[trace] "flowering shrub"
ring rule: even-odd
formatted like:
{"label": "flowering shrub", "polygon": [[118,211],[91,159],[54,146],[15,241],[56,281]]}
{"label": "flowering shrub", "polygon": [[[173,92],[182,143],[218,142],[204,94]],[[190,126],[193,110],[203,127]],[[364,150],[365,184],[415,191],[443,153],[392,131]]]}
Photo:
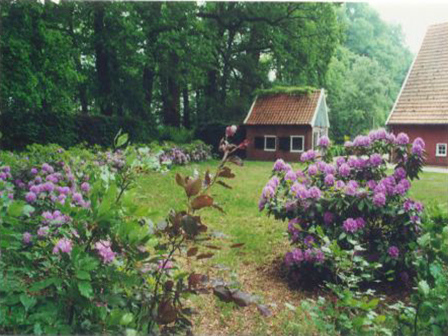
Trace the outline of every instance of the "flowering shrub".
{"label": "flowering shrub", "polygon": [[[407,197],[407,193],[411,185],[410,181],[418,176],[424,161],[424,141],[418,137],[411,145],[408,136],[401,132],[397,137],[382,130],[373,131],[367,136],[358,136],[353,141],[345,144],[343,156],[332,159],[329,139],[324,137],[319,140],[320,155],[311,149],[300,156],[306,167],[295,171],[281,159],[274,164],[273,175],[264,188],[259,205],[260,210],[266,209],[268,213],[274,215],[277,219],[288,220],[288,234],[294,248],[285,255],[285,263],[292,276],[296,278],[304,277],[310,281],[340,278],[340,262],[344,262],[344,258],[365,260],[372,268],[371,275],[378,279],[384,278],[408,281],[412,268],[409,251],[415,246],[420,230],[420,214],[423,208],[422,204]],[[397,162],[392,173],[388,175],[385,156],[393,152]]]}
{"label": "flowering shrub", "polygon": [[159,157],[160,163],[166,165],[183,165],[187,164],[191,162],[199,162],[211,159],[211,147],[205,144],[200,141],[196,141],[190,145],[178,146],[169,146],[169,144],[167,148],[161,150]]}
{"label": "flowering shrub", "polygon": [[[183,328],[191,327],[183,298],[197,287],[200,281],[199,275],[181,271],[175,257],[190,247],[187,256],[192,258],[202,246],[195,240],[207,230],[196,211],[206,207],[219,207],[207,193],[211,186],[220,179],[233,176],[226,163],[230,161],[231,147],[225,150],[225,157],[214,176],[207,172],[204,178],[177,177],[177,182],[184,187],[187,195],[187,211],[171,212],[164,223],[154,226],[149,217],[150,209],[135,204],[135,185],[141,163],[138,152],[132,146],[121,149],[128,139],[123,135],[116,139],[114,151],[95,153],[79,147],[66,152],[54,146],[34,146],[22,155],[0,151],[0,333],[66,334],[121,333],[127,332],[148,334],[157,333],[161,326]],[[212,255],[200,252],[198,260]]]}

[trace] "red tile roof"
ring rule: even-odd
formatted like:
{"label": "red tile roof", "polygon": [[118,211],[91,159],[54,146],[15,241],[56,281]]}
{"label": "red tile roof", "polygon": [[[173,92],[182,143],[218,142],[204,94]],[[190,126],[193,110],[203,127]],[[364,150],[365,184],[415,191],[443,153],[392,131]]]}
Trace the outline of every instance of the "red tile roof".
{"label": "red tile roof", "polygon": [[444,23],[430,26],[425,36],[423,43],[399,95],[387,123],[388,125],[399,124],[448,124],[448,23]]}
{"label": "red tile roof", "polygon": [[318,104],[321,91],[317,90],[310,94],[295,95],[285,94],[279,94],[257,97],[244,123],[247,125],[307,125],[311,123]]}

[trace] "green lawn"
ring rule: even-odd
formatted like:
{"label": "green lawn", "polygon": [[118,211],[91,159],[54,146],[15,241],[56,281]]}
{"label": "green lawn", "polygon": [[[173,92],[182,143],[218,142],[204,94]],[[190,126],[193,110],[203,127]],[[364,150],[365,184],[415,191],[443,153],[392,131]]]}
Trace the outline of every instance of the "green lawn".
{"label": "green lawn", "polygon": [[[237,176],[228,182],[233,186],[233,191],[216,185],[211,193],[227,213],[223,214],[216,210],[208,209],[202,212],[203,222],[209,226],[209,230],[218,233],[212,244],[224,247],[216,252],[215,256],[205,262],[207,266],[215,269],[211,275],[237,280],[244,290],[260,295],[265,303],[273,303],[275,317],[264,320],[257,311],[252,308],[238,309],[231,305],[220,302],[212,296],[196,298],[193,302],[201,313],[196,321],[198,333],[209,333],[212,327],[215,334],[241,333],[242,329],[247,333],[284,333],[292,326],[289,322],[293,317],[283,304],[288,303],[298,305],[303,295],[290,290],[285,283],[271,275],[273,261],[281,257],[288,248],[288,242],[285,234],[286,224],[275,220],[258,211],[258,200],[262,189],[271,174],[272,163],[247,161],[244,167],[231,166]],[[153,173],[141,179],[139,183],[140,191],[138,200],[153,209],[155,221],[163,219],[170,208],[183,209],[185,198],[184,192],[175,182],[174,177],[177,172],[192,175],[195,170],[203,172],[207,169],[214,170],[218,161],[209,161],[184,167],[177,167],[165,174]],[[420,180],[414,181],[410,196],[423,201],[426,205],[438,203],[448,205],[448,174],[430,173],[423,173]],[[231,249],[227,247],[233,243],[246,243],[242,249]],[[302,334],[315,334],[313,328]]]}

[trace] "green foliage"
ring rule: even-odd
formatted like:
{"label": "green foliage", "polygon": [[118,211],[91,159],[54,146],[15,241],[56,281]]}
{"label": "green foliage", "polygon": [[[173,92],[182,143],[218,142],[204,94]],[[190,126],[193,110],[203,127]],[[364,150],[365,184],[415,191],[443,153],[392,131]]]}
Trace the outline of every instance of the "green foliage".
{"label": "green foliage", "polygon": [[422,224],[422,235],[418,241],[418,245],[414,253],[414,264],[417,270],[416,289],[411,296],[411,307],[402,310],[398,320],[401,324],[401,328],[414,335],[426,334],[439,335],[444,335],[448,329],[448,219],[448,215],[447,210],[439,206],[428,210]]}
{"label": "green foliage", "polygon": [[[56,145],[45,146],[36,144],[28,147],[22,155],[0,151],[0,220],[1,248],[0,333],[42,334],[57,333],[131,333],[154,334],[163,329],[180,332],[191,327],[188,309],[184,309],[185,299],[202,287],[202,281],[198,274],[182,271],[176,261],[187,248],[201,249],[198,260],[213,256],[199,241],[209,241],[210,236],[203,237],[207,229],[196,213],[203,208],[212,207],[222,210],[208,193],[213,184],[223,178],[231,177],[226,162],[230,161],[231,147],[213,177],[207,172],[203,181],[194,176],[177,180],[187,191],[187,203],[185,211],[171,211],[164,222],[155,226],[150,218],[152,212],[150,208],[135,204],[137,178],[149,167],[144,159],[155,154],[126,145],[129,140],[128,136],[119,132],[114,141],[115,152],[93,152],[81,147],[65,150]],[[195,142],[188,149],[193,150],[204,144]],[[186,257],[194,257],[196,253],[188,253]]]}
{"label": "green foliage", "polygon": [[[277,160],[273,169],[273,175],[263,190],[259,205],[260,210],[266,208],[268,213],[281,220],[288,220],[288,234],[294,249],[285,255],[285,264],[292,280],[301,286],[315,286],[320,282],[328,281],[332,282],[347,281],[354,275],[370,285],[374,281],[393,281],[400,282],[400,278],[410,278],[414,271],[410,257],[420,233],[420,213],[424,206],[407,198],[407,193],[411,186],[410,180],[417,179],[423,165],[422,147],[420,152],[414,152],[413,148],[424,145],[421,139],[416,139],[414,144],[410,144],[407,136],[402,133],[396,138],[382,130],[372,131],[368,136],[359,136],[344,148],[343,156],[338,157],[335,163],[328,150],[330,146],[328,138],[319,139],[322,160],[316,159],[316,153],[312,150],[301,154],[301,160],[308,163],[307,168],[296,172],[282,160]],[[395,154],[398,160],[393,174],[387,175],[386,161],[382,157],[391,152]],[[363,267],[354,267],[359,263]],[[367,274],[358,274],[361,270]]]}
{"label": "green foliage", "polygon": [[[2,76],[0,87],[2,115],[1,119],[2,143],[5,148],[22,148],[31,143],[57,143],[66,147],[79,142],[109,144],[120,127],[129,134],[133,141],[142,142],[157,136],[157,126],[164,125],[193,129],[210,121],[240,123],[251,103],[255,89],[269,86],[268,74],[275,69],[279,81],[293,85],[311,84],[321,87],[332,54],[341,35],[336,18],[337,5],[318,3],[184,3],[114,2],[92,3],[82,2],[40,3],[36,1],[5,1],[1,7],[2,39],[0,43]],[[170,140],[185,142],[190,136],[184,131],[164,131],[162,135]]]}
{"label": "green foliage", "polygon": [[191,143],[194,139],[194,131],[192,130],[187,129],[183,128],[177,128],[169,126],[163,126],[165,127],[160,127],[158,137],[159,141],[169,141],[173,142],[177,144],[186,144]]}
{"label": "green foliage", "polygon": [[405,45],[402,31],[399,27],[387,24],[382,21],[377,13],[366,4],[358,3],[347,3],[340,8],[339,15],[339,20],[346,28],[346,41],[338,47],[331,61],[326,76],[327,100],[330,110],[329,116],[331,126],[330,131],[332,136],[337,142],[342,143],[345,136],[355,136],[384,125],[387,116],[391,109],[411,62],[411,54]]}
{"label": "green foliage", "polygon": [[317,90],[316,88],[308,86],[293,86],[289,87],[283,86],[274,86],[274,87],[267,89],[259,89],[255,91],[255,95],[262,96],[281,94],[295,95],[299,95],[306,94],[308,95]]}

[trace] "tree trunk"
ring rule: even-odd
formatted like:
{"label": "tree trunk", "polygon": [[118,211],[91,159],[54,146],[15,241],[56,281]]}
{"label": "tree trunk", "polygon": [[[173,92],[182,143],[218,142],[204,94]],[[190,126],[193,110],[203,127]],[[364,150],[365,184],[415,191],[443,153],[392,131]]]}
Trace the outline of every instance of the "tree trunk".
{"label": "tree trunk", "polygon": [[169,58],[170,58],[169,64],[173,67],[170,71],[166,70],[162,70],[161,76],[161,84],[163,108],[163,118],[165,125],[180,127],[180,95],[181,94],[178,80],[176,77],[176,70],[174,68],[178,61],[176,53],[171,53]]}
{"label": "tree trunk", "polygon": [[153,89],[155,74],[154,68],[151,66],[145,66],[143,72],[143,85],[145,97],[145,101],[146,105],[142,110],[142,117],[145,117],[147,115],[151,108],[153,97]]}
{"label": "tree trunk", "polygon": [[109,56],[106,49],[104,41],[104,33],[105,29],[104,24],[104,18],[105,14],[104,3],[98,2],[93,4],[94,6],[94,32],[95,44],[96,68],[98,83],[99,99],[100,110],[103,115],[112,116],[113,112],[111,101],[111,83],[109,69]]}
{"label": "tree trunk", "polygon": [[228,80],[230,76],[230,63],[232,51],[232,47],[236,31],[230,30],[229,29],[226,48],[225,54],[223,58],[223,64],[224,64],[222,77],[221,80],[221,85],[220,104],[223,108],[225,106],[227,93],[227,86]]}
{"label": "tree trunk", "polygon": [[258,69],[259,69],[260,51],[257,47],[259,44],[259,32],[256,27],[257,26],[252,26],[250,32],[250,37],[249,41],[247,54],[248,58],[248,64],[243,68],[242,73],[242,79],[240,87],[240,97],[244,99],[252,99],[253,92],[258,88],[262,82],[261,78],[260,80]]}
{"label": "tree trunk", "polygon": [[188,87],[186,86],[183,90],[183,126],[188,129],[191,127],[190,112],[189,96]]}

